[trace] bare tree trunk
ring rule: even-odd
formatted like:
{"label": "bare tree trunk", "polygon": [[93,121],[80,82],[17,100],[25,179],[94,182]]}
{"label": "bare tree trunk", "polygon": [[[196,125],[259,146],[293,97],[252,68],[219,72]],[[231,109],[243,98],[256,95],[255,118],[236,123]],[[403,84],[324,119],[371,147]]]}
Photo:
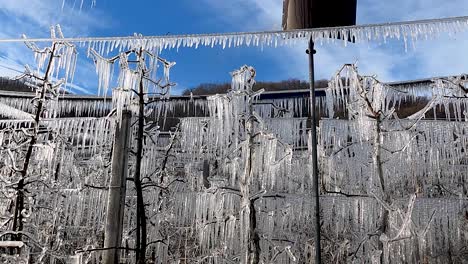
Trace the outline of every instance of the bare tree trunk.
{"label": "bare tree trunk", "polygon": [[250,221],[249,248],[250,262],[248,263],[254,264],[258,264],[260,259],[260,239],[257,230],[256,214],[256,210],[254,206],[254,200],[250,200]]}
{"label": "bare tree trunk", "polygon": [[210,175],[210,165],[208,160],[204,160],[203,165],[203,186],[208,189],[209,187],[210,189],[210,183],[208,179]]}
{"label": "bare tree trunk", "polygon": [[143,83],[140,83],[139,100],[138,122],[137,143],[137,147],[134,179],[137,198],[137,263],[144,263],[145,259],[146,251],[146,215],[144,202],[143,197],[143,189],[141,185],[141,181],[140,177],[141,171],[141,163],[143,159],[143,142],[145,119],[144,112],[144,108],[145,104],[143,92]]}
{"label": "bare tree trunk", "polygon": [[138,95],[139,99],[139,110],[138,119],[137,126],[138,124],[137,139],[136,137],[137,143],[136,160],[134,178],[134,182],[136,190],[137,200],[137,206],[136,249],[137,249],[136,256],[136,260],[137,264],[145,263],[145,259],[147,242],[147,236],[146,215],[143,195],[143,191],[141,183],[141,169],[143,154],[143,148],[144,126],[145,122],[144,107],[145,107],[144,94],[143,77],[140,81],[139,91]]}

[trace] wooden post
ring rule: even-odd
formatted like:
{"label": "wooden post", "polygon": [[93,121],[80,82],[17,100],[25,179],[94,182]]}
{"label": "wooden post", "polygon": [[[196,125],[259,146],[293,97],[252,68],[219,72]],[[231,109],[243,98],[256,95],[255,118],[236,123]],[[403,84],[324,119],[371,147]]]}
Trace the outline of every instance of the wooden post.
{"label": "wooden post", "polygon": [[123,219],[125,207],[126,187],[126,181],[128,174],[128,157],[130,141],[129,140],[130,137],[131,111],[122,111],[122,118],[116,126],[114,141],[112,160],[112,171],[109,186],[108,201],[106,219],[105,235],[104,248],[109,249],[104,251],[104,259],[103,263],[108,264],[112,264],[119,263],[119,248],[121,246],[123,223]]}

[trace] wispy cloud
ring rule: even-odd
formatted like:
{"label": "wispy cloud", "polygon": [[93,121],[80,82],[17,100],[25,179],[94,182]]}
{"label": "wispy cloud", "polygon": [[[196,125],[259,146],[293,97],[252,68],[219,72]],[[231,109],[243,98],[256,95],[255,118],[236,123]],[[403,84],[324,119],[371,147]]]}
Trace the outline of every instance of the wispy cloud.
{"label": "wispy cloud", "polygon": [[[359,45],[353,44],[345,48],[338,44],[319,46],[316,58],[317,74],[319,78],[328,78],[343,64],[358,61],[361,70],[367,74],[375,74],[381,79],[387,81],[446,75],[461,73],[467,71],[466,62],[468,58],[466,51],[468,36],[464,34],[454,38],[448,36],[438,40],[417,42],[415,47],[405,52],[401,42],[363,44]],[[363,24],[457,16],[468,15],[468,7],[465,0],[398,0],[390,1],[358,0],[358,23]],[[203,0],[206,4],[219,11],[219,19],[228,21],[238,30],[259,30],[280,29],[282,9],[282,0],[235,0],[229,1]],[[281,48],[279,52],[283,57],[278,59],[278,65],[292,77],[302,78],[306,79],[308,63],[305,53],[306,43],[289,48]],[[291,57],[288,64],[283,63],[285,57]],[[333,16],[333,10],[328,10],[329,14]]]}
{"label": "wispy cloud", "polygon": [[62,0],[2,0],[0,3],[0,13],[2,20],[2,32],[7,35],[18,37],[24,34],[35,37],[47,35],[47,30],[52,25],[61,24],[65,32],[70,36],[86,35],[92,28],[108,26],[110,22],[109,18],[98,9],[86,10],[81,10],[77,7],[70,6],[67,4],[62,8]]}
{"label": "wispy cloud", "polygon": [[[90,33],[93,29],[106,27],[111,23],[109,18],[100,11],[96,9],[91,10],[85,9],[81,10],[79,5],[74,7],[67,1],[62,9],[62,0],[0,0],[0,22],[2,25],[2,31],[0,34],[0,38],[17,38],[24,34],[30,37],[48,37],[52,25],[60,24],[65,35],[69,37],[82,36],[90,35]],[[17,76],[18,72],[22,72],[25,64],[35,65],[32,52],[21,43],[4,44],[4,43],[0,45],[0,76]],[[82,81],[68,86],[72,90],[82,93],[89,90],[84,88],[95,84],[84,76],[94,76],[94,67],[89,61],[83,60],[79,60],[79,65],[76,79]],[[80,1],[71,1],[79,4]]]}

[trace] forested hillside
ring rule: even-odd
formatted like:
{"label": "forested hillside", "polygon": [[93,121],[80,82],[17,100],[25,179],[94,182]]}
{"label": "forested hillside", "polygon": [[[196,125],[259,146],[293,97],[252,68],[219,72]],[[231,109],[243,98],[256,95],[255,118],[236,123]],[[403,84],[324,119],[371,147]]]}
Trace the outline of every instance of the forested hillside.
{"label": "forested hillside", "polygon": [[[309,89],[309,83],[305,81],[296,79],[290,79],[276,82],[268,82],[260,81],[255,84],[254,90],[266,89],[264,91],[275,91],[288,90]],[[190,95],[191,92],[194,95],[205,95],[222,94],[227,92],[231,87],[231,83],[218,83],[220,84],[212,83],[205,83],[197,86],[193,88],[188,89],[183,92],[183,95]],[[323,79],[316,81],[316,88],[325,88],[328,84],[328,80]]]}
{"label": "forested hillside", "polygon": [[4,77],[0,77],[0,90],[8,91],[27,92],[31,92],[34,91],[23,82],[18,80],[12,80],[8,78]]}

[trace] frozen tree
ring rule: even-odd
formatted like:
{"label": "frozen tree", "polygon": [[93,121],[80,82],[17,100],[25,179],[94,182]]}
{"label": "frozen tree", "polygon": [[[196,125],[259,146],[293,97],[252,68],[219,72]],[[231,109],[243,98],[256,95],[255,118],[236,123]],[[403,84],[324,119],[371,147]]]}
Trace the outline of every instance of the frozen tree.
{"label": "frozen tree", "polygon": [[105,192],[99,187],[107,184],[107,166],[109,154],[108,142],[112,135],[112,128],[107,118],[59,118],[65,109],[59,100],[63,86],[72,80],[76,61],[76,51],[74,46],[64,41],[60,27],[52,28],[53,41],[50,47],[40,48],[35,44],[26,40],[27,45],[34,51],[38,67],[32,71],[29,66],[21,78],[37,92],[30,103],[25,104],[25,113],[32,113],[30,118],[25,118],[30,114],[24,114],[24,120],[1,120],[0,125],[0,138],[2,189],[2,201],[1,214],[4,221],[2,225],[2,239],[12,237],[28,246],[21,253],[26,255],[30,253],[29,261],[54,263],[54,261],[65,261],[77,249],[97,244],[102,234]]}
{"label": "frozen tree", "polygon": [[[292,147],[273,134],[275,130],[269,130],[268,125],[255,110],[262,110],[266,114],[266,104],[259,104],[257,100],[262,91],[254,92],[252,88],[255,83],[255,69],[245,66],[232,73],[232,87],[228,95],[216,95],[208,98],[210,113],[210,117],[182,119],[182,147],[191,153],[197,153],[193,162],[199,161],[204,173],[199,177],[195,216],[199,247],[199,257],[195,260],[203,263],[230,262],[253,263],[295,263],[301,255],[306,240],[300,241],[301,232],[294,233],[298,227],[293,222],[288,230],[280,228],[290,223],[285,223],[290,200],[285,193],[291,194],[309,184],[305,178],[308,173],[308,169],[296,174],[291,172],[292,155]],[[196,166],[187,166],[186,175],[197,176]],[[290,118],[285,118],[284,126],[277,130],[286,130]],[[282,108],[278,106],[270,104],[271,110]],[[209,165],[205,166],[207,160]]]}
{"label": "frozen tree", "polygon": [[[153,119],[151,113],[154,109],[151,105],[163,102],[170,95],[170,90],[175,84],[170,82],[169,75],[171,67],[175,64],[141,48],[134,49],[124,52],[113,58],[109,59],[102,58],[96,51],[92,50],[96,63],[100,86],[105,94],[110,84],[113,70],[112,66],[117,60],[119,64],[118,86],[113,92],[113,103],[119,121],[123,110],[131,110],[135,119],[132,140],[134,160],[132,169],[133,173],[131,180],[135,186],[136,204],[136,228],[129,233],[135,233],[135,241],[136,263],[146,263],[148,245],[156,243],[158,241],[148,241],[148,223],[154,215],[147,215],[155,211],[161,212],[158,206],[163,202],[165,186],[171,179],[167,175],[167,170],[169,155],[176,141],[173,135],[164,156],[156,162],[150,158],[156,159],[158,137],[160,120]],[[160,63],[163,68],[164,76],[156,80],[156,70]],[[150,199],[149,205],[157,205],[156,209],[147,210],[148,202],[144,199]],[[153,190],[149,191],[147,189],[157,189],[155,196]]]}
{"label": "frozen tree", "polygon": [[51,37],[56,40],[49,47],[41,48],[25,39],[26,46],[34,52],[37,68],[33,70],[28,65],[24,74],[18,78],[24,80],[26,84],[34,89],[37,95],[33,98],[34,114],[23,122],[12,122],[2,131],[1,150],[6,165],[2,170],[2,189],[6,199],[11,199],[8,210],[11,214],[2,224],[2,228],[8,226],[9,231],[2,233],[2,237],[9,235],[13,241],[24,241],[31,247],[39,246],[40,237],[36,237],[24,228],[25,223],[29,226],[33,225],[36,216],[32,215],[36,209],[38,197],[44,186],[48,187],[54,184],[49,177],[45,176],[54,161],[52,156],[58,143],[58,139],[54,133],[43,119],[56,116],[57,101],[63,85],[72,80],[77,54],[74,46],[61,40],[63,36],[59,25],[51,28]]}
{"label": "frozen tree", "polygon": [[[335,238],[332,242],[347,240],[346,246],[340,249],[343,253],[341,262],[359,259],[359,251],[367,249],[366,243],[376,243],[378,250],[364,257],[380,263],[386,263],[396,259],[399,253],[419,263],[428,257],[425,248],[428,237],[441,235],[434,228],[430,229],[435,217],[436,208],[418,221],[414,221],[414,210],[419,210],[424,198],[433,195],[433,182],[451,182],[450,177],[457,177],[463,181],[463,173],[451,173],[460,163],[466,146],[439,132],[453,130],[457,136],[463,138],[462,123],[430,122],[422,119],[428,112],[440,105],[445,105],[448,120],[454,114],[459,117],[465,103],[459,101],[464,95],[459,91],[461,86],[452,82],[451,94],[440,86],[451,81],[435,81],[433,97],[426,106],[416,113],[404,119],[400,119],[396,113],[396,109],[408,92],[394,89],[378,81],[373,77],[358,75],[355,65],[345,65],[331,81],[327,94],[327,99],[330,117],[334,117],[334,106],[341,105],[347,112],[348,120],[329,119],[321,121],[321,144],[324,156],[322,188],[325,194],[344,196],[348,199],[373,204],[371,208],[381,208],[379,214],[369,213],[374,216],[369,220],[372,225],[366,228],[376,228],[363,236],[361,243],[355,244],[352,237]],[[399,252],[402,244],[415,248],[409,252]],[[402,200],[409,200],[407,205],[402,204]]]}

